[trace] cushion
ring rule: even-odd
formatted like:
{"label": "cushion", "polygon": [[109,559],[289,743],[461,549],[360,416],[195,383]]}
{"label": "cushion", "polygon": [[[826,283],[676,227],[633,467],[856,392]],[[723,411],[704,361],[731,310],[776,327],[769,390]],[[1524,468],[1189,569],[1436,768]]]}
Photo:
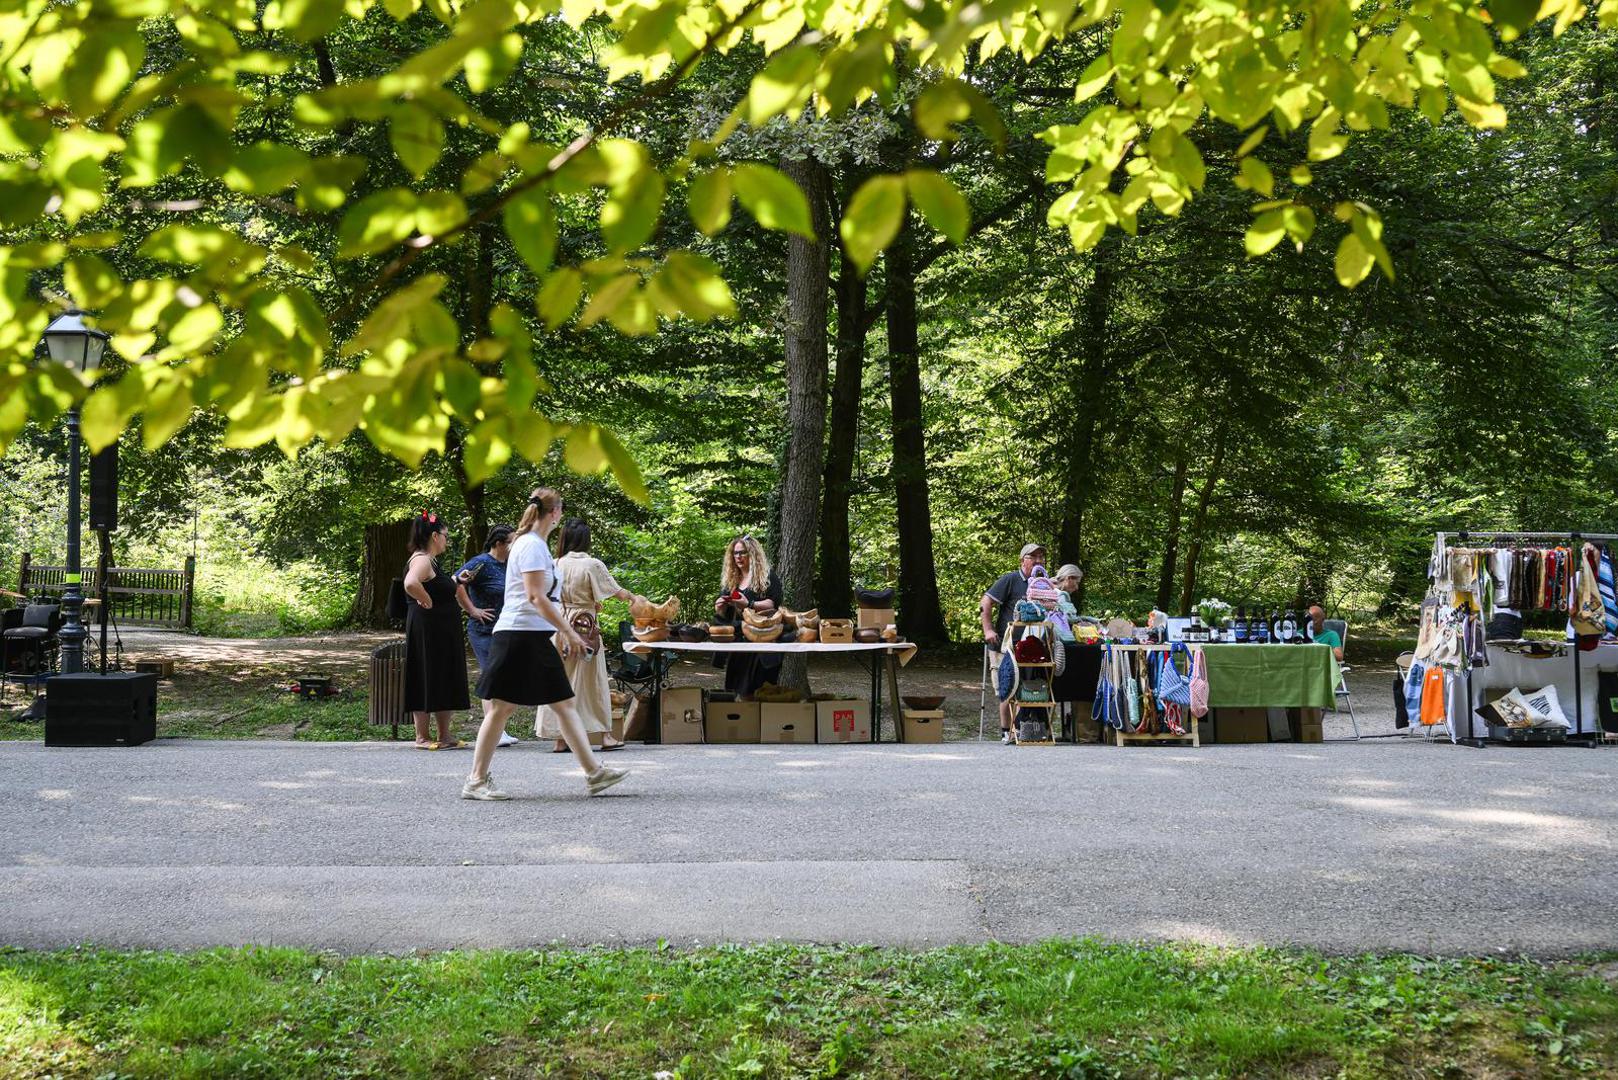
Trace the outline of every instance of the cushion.
{"label": "cushion", "polygon": [[1522,695],[1534,720],[1533,726],[1537,728],[1559,728],[1563,730],[1571,729],[1571,725],[1561,706],[1557,689],[1553,684]]}
{"label": "cushion", "polygon": [[43,639],[49,636],[51,632],[47,627],[31,626],[23,626],[4,631],[4,638],[12,640],[34,640]]}
{"label": "cushion", "polygon": [[862,608],[881,609],[892,608],[895,594],[893,588],[882,590],[858,590],[857,595],[858,606]]}

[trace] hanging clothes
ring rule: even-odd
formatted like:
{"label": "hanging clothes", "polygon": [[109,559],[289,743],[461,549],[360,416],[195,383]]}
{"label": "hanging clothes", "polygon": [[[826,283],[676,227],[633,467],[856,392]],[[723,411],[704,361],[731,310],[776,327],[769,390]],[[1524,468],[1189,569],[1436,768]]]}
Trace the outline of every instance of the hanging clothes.
{"label": "hanging clothes", "polygon": [[1606,636],[1611,637],[1618,636],[1618,592],[1615,592],[1615,582],[1614,565],[1610,545],[1603,545],[1600,552],[1597,574],[1599,590],[1605,611]]}
{"label": "hanging clothes", "polygon": [[1435,665],[1424,672],[1421,687],[1420,705],[1418,714],[1420,724],[1428,727],[1446,723],[1447,719],[1446,679],[1447,675],[1444,669]]}

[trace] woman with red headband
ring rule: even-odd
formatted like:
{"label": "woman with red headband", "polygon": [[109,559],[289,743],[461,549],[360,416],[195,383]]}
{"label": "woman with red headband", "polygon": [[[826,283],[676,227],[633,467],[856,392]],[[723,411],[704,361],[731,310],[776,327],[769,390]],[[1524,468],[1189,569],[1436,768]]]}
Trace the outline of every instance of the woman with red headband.
{"label": "woman with red headband", "polygon": [[[451,735],[451,715],[470,706],[464,642],[454,580],[437,565],[437,558],[447,549],[447,527],[437,514],[423,512],[412,521],[408,543],[410,554],[404,581],[407,603],[404,707],[415,723],[417,749],[431,750],[452,749],[464,746]],[[437,739],[432,741],[428,715],[436,719]]]}

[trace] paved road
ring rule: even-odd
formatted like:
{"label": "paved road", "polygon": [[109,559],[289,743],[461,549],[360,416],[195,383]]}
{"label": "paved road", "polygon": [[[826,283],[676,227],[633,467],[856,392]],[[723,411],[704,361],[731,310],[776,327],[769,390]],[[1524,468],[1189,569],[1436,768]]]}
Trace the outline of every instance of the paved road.
{"label": "paved road", "polygon": [[606,797],[588,800],[570,760],[529,745],[500,752],[496,774],[520,799],[497,805],[456,799],[467,753],[420,753],[401,745],[166,741],[131,750],[0,745],[0,943],[39,947],[85,942],[166,948],[267,941],[352,951],[567,943],[794,939],[919,945],[1071,935],[1463,953],[1507,949],[1549,954],[1618,945],[1618,925],[1609,917],[1618,888],[1618,751],[1486,749],[1392,743],[1164,748],[1010,748],[972,743],[925,747],[650,747],[614,755],[638,774]]}

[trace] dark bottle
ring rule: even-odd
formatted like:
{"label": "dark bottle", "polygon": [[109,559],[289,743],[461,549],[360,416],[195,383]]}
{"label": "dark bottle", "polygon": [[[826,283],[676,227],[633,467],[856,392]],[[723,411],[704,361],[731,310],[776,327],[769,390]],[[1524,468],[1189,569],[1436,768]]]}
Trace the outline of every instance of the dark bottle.
{"label": "dark bottle", "polygon": [[1289,644],[1297,643],[1299,638],[1296,614],[1295,610],[1288,608],[1284,614],[1281,625],[1281,637],[1283,642]]}
{"label": "dark bottle", "polygon": [[1245,643],[1248,639],[1248,630],[1244,607],[1238,607],[1233,625],[1234,639],[1236,643]]}

